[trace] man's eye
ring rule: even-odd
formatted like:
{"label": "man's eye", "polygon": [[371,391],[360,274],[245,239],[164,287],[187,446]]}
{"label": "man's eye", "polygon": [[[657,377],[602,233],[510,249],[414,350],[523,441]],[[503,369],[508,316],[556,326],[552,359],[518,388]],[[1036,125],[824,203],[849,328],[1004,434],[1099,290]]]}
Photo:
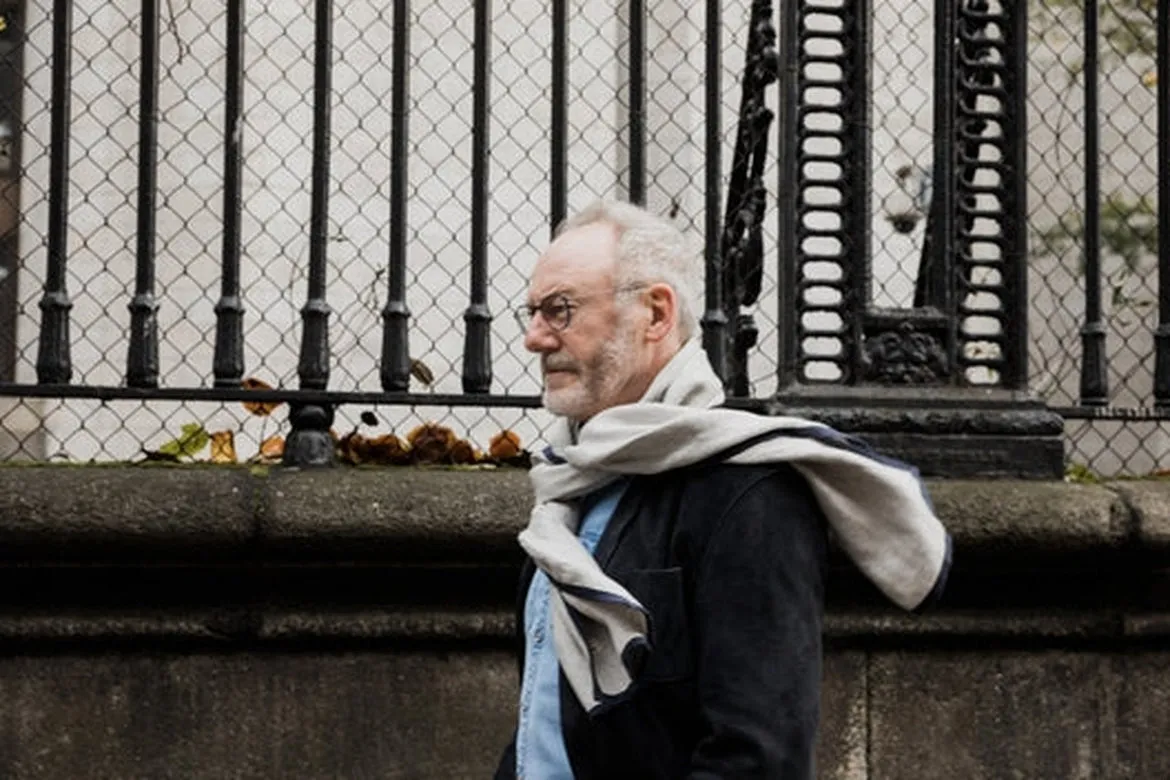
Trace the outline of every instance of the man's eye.
{"label": "man's eye", "polygon": [[545,311],[546,315],[549,319],[560,319],[565,316],[569,308],[566,304],[553,304],[546,307]]}

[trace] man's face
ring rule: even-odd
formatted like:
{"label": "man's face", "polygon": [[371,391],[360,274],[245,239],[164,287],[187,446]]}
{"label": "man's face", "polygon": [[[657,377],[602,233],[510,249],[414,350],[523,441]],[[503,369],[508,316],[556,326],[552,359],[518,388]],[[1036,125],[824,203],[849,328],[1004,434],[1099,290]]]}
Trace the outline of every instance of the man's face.
{"label": "man's face", "polygon": [[525,336],[525,348],[540,355],[544,382],[543,405],[555,414],[582,421],[611,406],[636,401],[638,396],[631,388],[637,362],[635,312],[622,310],[615,298],[615,270],[617,239],[614,227],[598,222],[565,232],[550,245],[535,267],[528,293],[528,306],[540,308],[528,326]]}

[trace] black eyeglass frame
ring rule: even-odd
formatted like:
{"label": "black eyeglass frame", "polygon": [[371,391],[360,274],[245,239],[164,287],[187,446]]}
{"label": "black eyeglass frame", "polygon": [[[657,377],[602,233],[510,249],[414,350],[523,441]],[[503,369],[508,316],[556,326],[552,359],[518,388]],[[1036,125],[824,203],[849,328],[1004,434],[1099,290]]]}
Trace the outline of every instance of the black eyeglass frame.
{"label": "black eyeglass frame", "polygon": [[[518,324],[523,331],[527,332],[538,311],[550,329],[557,333],[565,332],[571,326],[573,312],[583,304],[602,296],[596,295],[574,299],[564,292],[547,295],[535,304],[525,304],[513,309],[513,314]],[[616,288],[613,293],[615,298],[619,295],[644,289],[647,283],[635,283]]]}

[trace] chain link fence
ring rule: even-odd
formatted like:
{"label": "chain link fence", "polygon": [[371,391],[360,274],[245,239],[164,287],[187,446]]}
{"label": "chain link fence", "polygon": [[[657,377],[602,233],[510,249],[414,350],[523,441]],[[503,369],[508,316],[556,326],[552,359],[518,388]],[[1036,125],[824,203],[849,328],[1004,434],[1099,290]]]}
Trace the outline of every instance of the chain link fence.
{"label": "chain link fence", "polygon": [[[392,232],[406,230],[411,353],[433,376],[423,392],[459,393],[470,258],[474,5],[420,1],[411,4],[409,186],[406,224],[390,225],[391,4],[356,0],[334,5],[328,302],[332,345],[330,389],[376,391]],[[258,0],[246,6],[242,289],[246,309],[245,374],[273,386],[294,387],[308,262],[313,109],[313,2]],[[136,236],[140,19],[136,9],[92,0],[74,2],[68,254],[68,286],[72,297],[74,383],[111,386],[123,383]],[[161,385],[210,388],[222,248],[224,5],[163,0],[162,12],[157,235]],[[1058,408],[1076,406],[1083,318],[1084,46],[1082,7],[1067,0],[1031,0],[1029,93],[1032,388]],[[1103,234],[1110,379],[1116,406],[1151,406],[1152,334],[1156,327],[1153,0],[1109,0],[1102,8],[1101,63]],[[535,0],[497,0],[492,18],[489,289],[494,394],[539,393],[539,379],[508,310],[523,300],[528,272],[548,239],[551,79],[549,4]],[[872,304],[911,306],[931,190],[934,13],[930,4],[904,3],[876,8],[872,21]],[[14,355],[10,380],[33,383],[47,242],[51,49],[50,2],[28,0],[7,22],[20,38],[5,56],[20,80],[18,105],[0,107],[13,117],[21,175],[5,190],[15,250],[0,290],[13,290],[11,311],[0,310],[0,344]],[[0,459],[128,460],[178,435],[185,423],[234,432],[241,459],[286,426],[282,415],[252,415],[239,404],[38,399],[0,399]],[[680,1],[646,3],[647,206],[678,221],[703,246],[705,8]],[[569,211],[597,198],[626,195],[629,4],[621,0],[569,4]],[[1162,467],[1167,444],[1164,424],[1127,420],[1068,421],[1069,458],[1102,473],[1147,473]],[[443,422],[482,447],[499,429],[514,429],[526,444],[539,439],[551,420],[540,410],[433,406],[338,409],[339,432],[359,426],[361,412],[374,411],[378,430],[404,431],[425,420]],[[749,365],[753,396],[776,392],[776,218],[774,197],[765,221],[765,281],[755,314],[761,333]],[[725,183],[731,163],[750,3],[725,3],[721,41]],[[774,196],[778,173],[771,162],[764,179]]]}
{"label": "chain link fence", "polygon": [[[1032,389],[1049,404],[1060,409],[1078,406],[1081,359],[1080,331],[1085,322],[1086,173],[1095,164],[1100,178],[1100,276],[1105,330],[1109,409],[1098,419],[1070,419],[1066,424],[1068,459],[1075,469],[1087,468],[1102,475],[1144,475],[1170,467],[1166,424],[1153,419],[1131,419],[1136,412],[1153,408],[1154,333],[1158,325],[1157,140],[1155,0],[1108,0],[1100,5],[1096,73],[1085,68],[1092,60],[1085,34],[1084,3],[1065,0],[1032,0],[1029,28],[1032,48],[1029,101],[1030,145],[1030,257]],[[1086,123],[1095,121],[1100,132],[1098,160],[1086,158]],[[1085,114],[1085,86],[1096,82],[1100,112],[1096,117]]]}
{"label": "chain link fence", "polygon": [[[334,5],[328,302],[331,308],[331,389],[376,391],[391,232],[407,230],[411,354],[432,376],[423,392],[459,393],[463,324],[470,273],[474,5],[431,2],[411,3],[409,186],[406,225],[389,225],[392,16],[391,4],[359,1]],[[245,375],[273,386],[296,387],[301,308],[306,296],[313,113],[313,3],[269,0],[246,5],[242,273],[245,314]],[[131,6],[82,0],[73,5],[68,287],[72,300],[74,384],[122,385],[136,242],[140,17]],[[157,244],[160,384],[165,387],[210,387],[221,257],[226,23],[224,5],[165,0],[161,8]],[[538,394],[539,378],[509,309],[523,301],[528,273],[549,237],[550,15],[545,1],[493,3],[491,56],[490,285],[494,394]],[[132,460],[195,422],[208,431],[233,430],[241,457],[286,425],[281,416],[255,416],[238,404],[37,399],[0,400],[0,459]],[[646,30],[647,205],[675,217],[702,245],[705,9],[692,3],[649,3]],[[624,197],[627,165],[628,14],[625,1],[569,3],[569,210],[600,197]],[[15,311],[0,313],[0,334],[15,351],[14,381],[34,382],[48,215],[51,48],[51,3],[29,0],[17,24],[22,36],[18,236]],[[374,411],[379,430],[405,431],[424,420],[445,423],[481,447],[500,429],[514,429],[526,444],[539,438],[551,420],[538,409],[421,407],[339,408],[336,430],[357,427],[362,412]],[[730,167],[748,18],[747,4],[727,4],[723,30],[724,168]],[[775,365],[761,358],[755,369],[764,392]]]}

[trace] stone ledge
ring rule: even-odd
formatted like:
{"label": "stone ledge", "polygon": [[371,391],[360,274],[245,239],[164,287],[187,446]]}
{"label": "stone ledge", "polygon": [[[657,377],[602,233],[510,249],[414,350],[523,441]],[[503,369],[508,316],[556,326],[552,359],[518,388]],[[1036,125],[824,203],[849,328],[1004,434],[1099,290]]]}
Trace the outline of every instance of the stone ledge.
{"label": "stone ledge", "polygon": [[987,480],[933,480],[927,483],[936,512],[953,534],[957,547],[997,554],[1024,554],[1074,552],[1118,548],[1128,541],[1133,531],[1123,499],[1106,487],[1046,481]]}
{"label": "stone ledge", "polygon": [[59,559],[99,557],[110,552],[131,549],[149,559],[154,555],[200,557],[209,553],[239,552],[246,549],[254,535],[257,492],[264,486],[243,469],[123,467],[67,466],[12,466],[0,468],[0,556],[12,560],[35,552]]}
{"label": "stone ledge", "polygon": [[325,471],[274,470],[264,484],[266,500],[260,528],[265,547],[273,552],[314,557],[339,555],[400,560],[469,558],[484,560],[519,554],[515,537],[525,522],[532,501],[526,472],[518,470],[477,470],[390,468],[376,470],[336,468]]}
{"label": "stone ledge", "polygon": [[[514,640],[515,620],[509,607],[453,607],[386,605],[382,607],[297,609],[190,609],[132,610],[77,613],[44,610],[0,617],[0,643],[80,641],[101,643],[122,641],[240,643],[300,643],[322,641],[330,643],[484,641],[507,644]],[[1011,643],[1015,640],[1045,640],[1066,646],[1101,642],[1142,645],[1155,640],[1161,647],[1170,635],[1170,613],[1055,609],[1043,611],[954,612],[913,616],[888,610],[830,609],[826,613],[822,631],[827,642],[872,644],[875,640],[895,640],[900,644],[946,640]]]}
{"label": "stone ledge", "polygon": [[1131,521],[1135,527],[1134,532],[1144,548],[1153,553],[1163,554],[1170,551],[1170,482],[1158,480],[1149,481],[1130,481],[1111,483],[1110,486],[1119,496],[1131,513]]}
{"label": "stone ledge", "polygon": [[46,611],[0,616],[0,643],[61,641],[114,642],[126,640],[158,642],[300,642],[318,640],[333,642],[389,641],[432,642],[476,640],[510,641],[514,635],[514,621],[510,608],[423,608],[388,605],[384,608],[295,610],[203,609],[187,610],[180,608],[79,613]]}
{"label": "stone ledge", "polygon": [[[7,560],[92,561],[131,558],[157,563],[239,557],[267,560],[372,560],[381,562],[508,563],[521,556],[514,538],[525,522],[531,494],[525,471],[405,468],[253,471],[231,467],[52,466],[0,466],[0,549]],[[1162,552],[1170,547],[1170,482],[1152,481],[1086,485],[1047,481],[987,480],[931,480],[928,487],[939,514],[956,539],[956,561],[1026,560],[1032,565],[1105,552],[1136,551]]]}

